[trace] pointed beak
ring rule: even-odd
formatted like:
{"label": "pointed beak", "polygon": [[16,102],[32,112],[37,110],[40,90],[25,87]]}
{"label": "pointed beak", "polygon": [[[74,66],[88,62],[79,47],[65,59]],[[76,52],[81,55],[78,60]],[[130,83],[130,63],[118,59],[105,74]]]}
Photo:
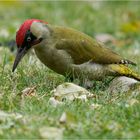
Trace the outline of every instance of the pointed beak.
{"label": "pointed beak", "polygon": [[14,72],[17,66],[21,60],[27,52],[28,51],[27,47],[22,48],[21,46],[19,49],[18,47],[17,53],[13,66],[12,72]]}

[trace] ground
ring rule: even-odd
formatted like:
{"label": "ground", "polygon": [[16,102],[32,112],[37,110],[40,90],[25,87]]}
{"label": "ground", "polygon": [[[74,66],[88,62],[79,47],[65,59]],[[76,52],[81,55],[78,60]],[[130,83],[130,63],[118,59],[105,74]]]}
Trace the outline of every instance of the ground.
{"label": "ground", "polygon": [[[8,2],[0,1],[0,44],[1,42],[0,51],[0,110],[10,114],[17,113],[22,116],[18,118],[14,117],[1,117],[3,112],[0,112],[0,138],[14,139],[15,138],[23,138],[27,139],[36,138],[43,138],[41,128],[47,127],[64,128],[63,139],[87,139],[100,138],[104,139],[123,138],[140,138],[140,127],[139,123],[140,117],[140,97],[139,92],[117,93],[115,95],[111,95],[107,92],[105,90],[108,85],[109,80],[105,80],[103,83],[99,82],[95,82],[95,87],[88,90],[97,95],[87,102],[75,101],[71,103],[67,103],[63,106],[59,106],[55,108],[48,104],[48,100],[52,96],[50,91],[65,81],[64,77],[57,74],[40,63],[32,52],[23,59],[15,73],[12,73],[12,65],[14,60],[16,47],[12,48],[11,47],[16,35],[16,31],[25,19],[34,18],[38,18],[46,21],[51,24],[71,27],[81,31],[95,38],[96,37],[101,40],[105,40],[106,45],[119,53],[125,57],[137,63],[137,67],[131,67],[140,74],[140,52],[139,48],[140,42],[139,36],[140,32],[140,2],[123,1],[125,2],[118,1],[106,2],[101,1],[99,2],[82,2],[78,1],[68,2],[40,2],[14,1]],[[36,94],[32,96],[23,96],[21,91],[28,87],[33,87],[36,86]],[[63,112],[66,112],[68,117],[69,118],[65,124],[61,124],[59,120]],[[101,104],[100,108],[93,109],[90,105],[94,103]],[[104,33],[105,37],[109,36],[109,43],[103,36]]]}

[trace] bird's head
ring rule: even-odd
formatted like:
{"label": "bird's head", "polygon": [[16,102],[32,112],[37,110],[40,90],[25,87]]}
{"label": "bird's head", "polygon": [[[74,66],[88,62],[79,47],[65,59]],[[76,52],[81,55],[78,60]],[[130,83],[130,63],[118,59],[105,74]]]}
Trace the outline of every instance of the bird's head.
{"label": "bird's head", "polygon": [[[29,19],[27,20],[22,24],[17,32],[16,37],[17,50],[17,54],[15,59],[12,71],[14,72],[14,71],[19,63],[23,57],[28,51],[29,50],[34,46],[36,46],[41,43],[45,36],[48,34],[47,29],[45,26],[47,23],[41,20],[35,19]],[[46,35],[45,33],[46,31]]]}

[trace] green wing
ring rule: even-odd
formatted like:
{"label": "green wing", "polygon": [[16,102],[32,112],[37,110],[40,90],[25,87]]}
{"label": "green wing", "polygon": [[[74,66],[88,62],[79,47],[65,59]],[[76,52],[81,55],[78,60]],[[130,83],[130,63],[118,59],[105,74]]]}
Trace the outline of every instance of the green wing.
{"label": "green wing", "polygon": [[119,55],[111,50],[112,49],[107,48],[102,44],[93,39],[87,35],[72,29],[67,28],[63,29],[59,28],[57,30],[57,36],[60,36],[57,38],[57,42],[55,47],[59,50],[64,50],[68,53],[70,54],[73,59],[75,64],[81,64],[86,62],[91,61],[95,63],[104,64],[112,64],[116,63],[129,64],[136,64],[132,62],[123,58]]}

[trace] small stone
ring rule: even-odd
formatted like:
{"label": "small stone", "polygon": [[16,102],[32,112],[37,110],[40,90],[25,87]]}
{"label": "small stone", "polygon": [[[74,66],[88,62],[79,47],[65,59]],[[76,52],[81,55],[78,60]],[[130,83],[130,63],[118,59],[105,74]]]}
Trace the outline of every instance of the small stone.
{"label": "small stone", "polygon": [[113,42],[115,41],[115,39],[112,35],[104,33],[103,34],[99,34],[95,36],[96,40],[100,41],[104,43]]}
{"label": "small stone", "polygon": [[82,95],[76,98],[78,99],[85,102],[88,101],[87,98],[87,96],[86,95]]}
{"label": "small stone", "polygon": [[1,29],[0,32],[0,37],[8,38],[9,37],[9,33],[8,29],[4,28],[6,29]]}
{"label": "small stone", "polygon": [[93,104],[95,103],[91,104],[90,108],[93,109],[99,109],[103,106],[102,105],[98,104]]}
{"label": "small stone", "polygon": [[63,138],[63,129],[62,128],[50,127],[43,127],[39,129],[40,135],[42,138],[50,140],[62,140]]}
{"label": "small stone", "polygon": [[91,97],[92,94],[84,88],[79,86],[72,83],[64,83],[60,85],[57,87],[57,88],[50,92],[53,94],[55,99],[61,101],[66,101],[64,100],[69,101],[74,101],[76,99],[80,99],[85,101],[86,99],[87,101],[87,97]]}
{"label": "small stone", "polygon": [[23,116],[21,114],[17,113],[8,113],[1,110],[0,111],[0,120],[2,120],[9,117],[16,119],[21,119]]}
{"label": "small stone", "polygon": [[63,112],[59,120],[59,122],[63,124],[66,123],[66,119],[67,117],[65,112]]}
{"label": "small stone", "polygon": [[62,105],[64,103],[57,100],[53,97],[51,97],[48,102],[50,103],[50,105],[54,106],[52,107],[57,107],[58,105]]}
{"label": "small stone", "polygon": [[110,94],[118,93],[122,92],[120,93],[126,92],[132,89],[132,87],[134,87],[137,82],[138,84],[138,81],[132,78],[127,77],[123,76],[119,76],[121,77],[117,77],[113,79],[109,86],[108,91]]}

